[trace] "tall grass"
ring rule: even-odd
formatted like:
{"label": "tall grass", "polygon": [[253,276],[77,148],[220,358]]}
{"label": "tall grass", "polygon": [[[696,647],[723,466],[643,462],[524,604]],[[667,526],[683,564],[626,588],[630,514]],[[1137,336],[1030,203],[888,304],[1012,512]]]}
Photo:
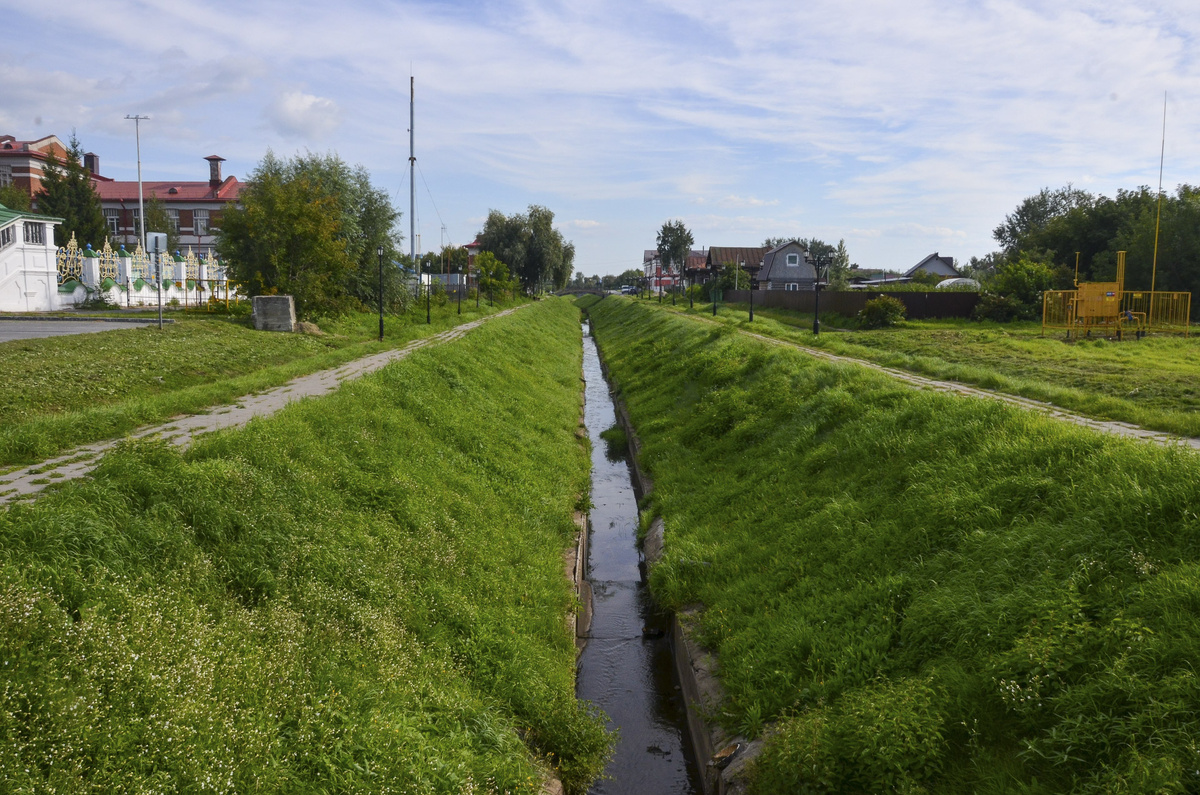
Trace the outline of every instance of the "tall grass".
{"label": "tall grass", "polygon": [[[1098,339],[1067,342],[1057,332],[1043,338],[1040,323],[980,323],[963,320],[906,321],[902,327],[875,331],[849,331],[811,335],[811,317],[778,309],[757,310],[754,324],[747,324],[745,311],[726,307],[718,314],[718,321],[784,340],[941,379],[947,379],[1044,401],[1099,419],[1114,420],[1186,436],[1200,436],[1200,393],[1195,386],[1200,375],[1200,339],[1165,335],[1121,342]],[[838,324],[854,328],[853,319],[822,317],[823,328]]]}
{"label": "tall grass", "polygon": [[396,347],[498,310],[484,305],[477,311],[470,302],[459,316],[453,304],[436,308],[427,326],[424,313],[386,317],[384,344],[377,343],[378,317],[362,313],[324,322],[325,336],[255,332],[243,320],[184,317],[164,328],[128,328],[92,334],[17,341],[0,344],[0,371],[7,373],[0,385],[0,466],[37,462],[75,445],[110,438],[181,413],[193,413],[374,352]]}
{"label": "tall grass", "polygon": [[830,364],[632,302],[604,301],[591,308],[598,340],[644,444],[643,460],[656,481],[652,508],[667,518],[667,555],[650,576],[653,594],[668,606],[703,603],[702,640],[717,650],[728,701],[721,719],[751,736],[772,725],[753,779],[756,792],[1096,792],[1195,791],[1200,784],[1200,687],[1193,666],[1200,653],[1200,460],[1193,454],[1102,436],[1003,405],[912,390],[862,368]]}
{"label": "tall grass", "polygon": [[608,745],[600,719],[573,698],[574,645],[564,619],[576,602],[563,574],[562,553],[573,537],[572,511],[588,485],[587,454],[573,434],[578,422],[580,353],[577,311],[566,301],[550,301],[485,326],[451,345],[423,350],[325,398],[295,404],[274,417],[200,440],[186,455],[158,443],[124,443],[104,458],[94,477],[0,514],[0,787],[3,791],[388,792],[415,793],[538,792],[544,769],[553,768],[576,793],[599,774]]}

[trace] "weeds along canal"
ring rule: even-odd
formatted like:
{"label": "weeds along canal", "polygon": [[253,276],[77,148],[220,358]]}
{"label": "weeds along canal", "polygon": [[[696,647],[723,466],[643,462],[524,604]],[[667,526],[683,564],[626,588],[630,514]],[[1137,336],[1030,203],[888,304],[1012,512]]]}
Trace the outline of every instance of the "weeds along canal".
{"label": "weeds along canal", "polygon": [[669,617],[655,608],[644,580],[644,567],[637,547],[638,507],[626,450],[611,450],[601,434],[616,424],[615,407],[602,371],[596,346],[586,324],[583,329],[585,396],[584,421],[592,446],[592,478],[589,549],[587,571],[594,599],[591,629],[579,661],[577,695],[599,706],[609,718],[609,728],[619,733],[618,745],[603,777],[590,791],[597,795],[659,795],[699,793],[703,791],[688,741],[685,710],[676,679],[669,639]]}

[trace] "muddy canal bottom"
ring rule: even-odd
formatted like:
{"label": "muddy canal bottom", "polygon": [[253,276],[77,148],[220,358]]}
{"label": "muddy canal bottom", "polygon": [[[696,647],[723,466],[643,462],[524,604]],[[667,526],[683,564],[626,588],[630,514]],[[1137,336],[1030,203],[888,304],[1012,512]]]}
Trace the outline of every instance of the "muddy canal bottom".
{"label": "muddy canal bottom", "polygon": [[588,641],[579,661],[577,695],[598,705],[610,719],[609,728],[619,732],[618,744],[604,778],[591,789],[591,794],[656,795],[702,792],[688,743],[684,706],[676,680],[669,643],[668,618],[655,610],[645,585],[636,536],[639,515],[629,466],[625,458],[610,458],[601,433],[615,424],[615,409],[600,367],[597,348],[584,326],[585,423],[592,446],[591,532],[587,571],[594,594],[593,619]]}

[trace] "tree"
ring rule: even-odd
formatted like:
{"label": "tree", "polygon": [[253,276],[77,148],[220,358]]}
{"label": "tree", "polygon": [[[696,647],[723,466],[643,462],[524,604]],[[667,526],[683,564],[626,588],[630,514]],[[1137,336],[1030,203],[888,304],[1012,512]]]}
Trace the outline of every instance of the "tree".
{"label": "tree", "polygon": [[297,313],[307,316],[338,313],[363,306],[374,307],[379,297],[379,246],[384,250],[384,302],[393,311],[404,311],[408,298],[401,272],[395,265],[400,237],[393,230],[399,215],[386,192],[371,186],[368,173],[360,166],[352,168],[335,155],[308,154],[283,161],[269,151],[247,182],[240,199],[241,206],[225,209],[217,251],[254,295],[273,292],[290,293],[296,298]]}
{"label": "tree", "polygon": [[1044,187],[1037,195],[1026,198],[993,232],[993,236],[1008,254],[1015,253],[1029,244],[1028,238],[1041,231],[1054,219],[1064,215],[1077,208],[1091,208],[1096,200],[1090,193],[1074,188],[1069,184],[1063,188],[1052,190]]}
{"label": "tree", "polygon": [[517,281],[511,277],[508,265],[496,258],[490,251],[483,251],[475,258],[475,264],[478,271],[478,288],[481,293],[501,297],[507,295],[517,288]]}
{"label": "tree", "polygon": [[553,228],[554,213],[547,208],[530,204],[527,213],[507,216],[496,210],[491,210],[477,239],[482,251],[490,251],[502,262],[507,263],[526,291],[533,292],[548,280],[556,289],[565,286],[571,276],[575,251],[573,244],[565,240],[560,232]]}
{"label": "tree", "polygon": [[1054,270],[1049,263],[1032,259],[1025,254],[1014,261],[1005,262],[998,266],[995,273],[983,286],[983,294],[975,310],[976,317],[1006,322],[1012,320],[1032,320],[1040,316],[1043,291],[1053,288],[1055,280]]}
{"label": "tree", "polygon": [[681,220],[671,220],[664,222],[656,238],[658,255],[665,268],[675,267],[675,272],[682,276],[694,242],[693,236]]}
{"label": "tree", "polygon": [[90,173],[83,164],[83,148],[76,136],[72,134],[64,162],[49,156],[42,178],[42,188],[35,198],[39,212],[51,216],[63,218],[64,222],[55,228],[55,243],[60,246],[64,245],[74,236],[81,247],[90,243],[95,248],[100,248],[109,235],[100,199],[94,188]]}
{"label": "tree", "polygon": [[146,228],[147,232],[165,232],[167,236],[167,252],[176,252],[179,248],[179,234],[175,224],[168,214],[164,202],[153,194],[145,203]]}
{"label": "tree", "polygon": [[850,260],[844,239],[840,239],[838,244],[832,255],[828,278],[829,286],[833,289],[844,289],[848,283],[850,268]]}
{"label": "tree", "polygon": [[304,175],[285,175],[269,155],[247,181],[240,198],[241,208],[226,208],[217,248],[221,258],[234,277],[251,296],[265,294],[288,294],[293,295],[297,316],[307,318],[320,314],[339,314],[351,306],[345,280],[355,264],[342,240],[341,212],[336,198],[325,194],[321,185]]}
{"label": "tree", "polygon": [[12,184],[4,186],[0,186],[0,205],[12,210],[23,212],[30,212],[32,208],[31,198],[27,192],[16,184]]}

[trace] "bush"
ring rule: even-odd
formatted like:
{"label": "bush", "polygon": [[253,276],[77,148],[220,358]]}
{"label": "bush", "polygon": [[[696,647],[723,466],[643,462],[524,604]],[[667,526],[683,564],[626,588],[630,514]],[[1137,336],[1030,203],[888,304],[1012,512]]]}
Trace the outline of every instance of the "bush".
{"label": "bush", "polygon": [[894,326],[905,317],[906,308],[902,301],[892,296],[881,295],[877,298],[868,300],[857,316],[859,327],[865,329],[875,329]]}
{"label": "bush", "polygon": [[995,275],[985,283],[983,295],[975,311],[976,319],[988,319],[1004,322],[1012,320],[1030,320],[1037,319],[1042,303],[1042,293],[1054,285],[1054,273],[1050,265],[1030,259],[1026,254],[1016,261],[999,265]]}

